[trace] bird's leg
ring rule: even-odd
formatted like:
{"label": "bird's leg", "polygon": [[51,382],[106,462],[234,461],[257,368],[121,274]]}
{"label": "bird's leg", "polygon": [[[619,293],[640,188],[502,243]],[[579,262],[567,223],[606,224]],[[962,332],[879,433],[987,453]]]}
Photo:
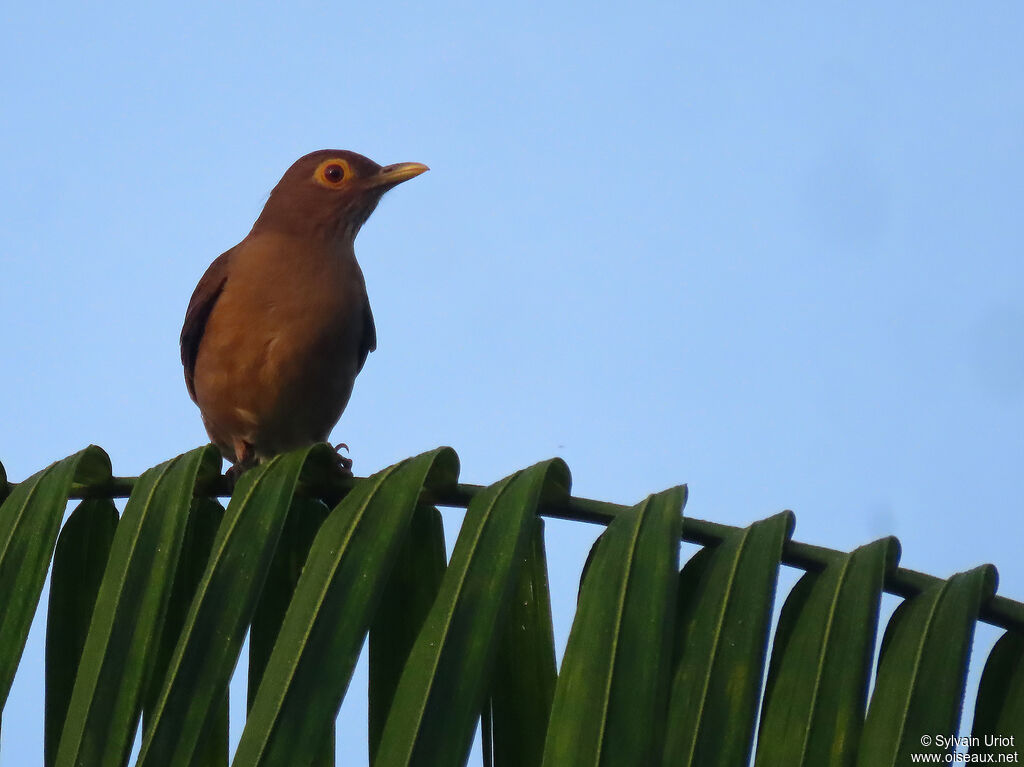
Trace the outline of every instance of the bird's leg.
{"label": "bird's leg", "polygon": [[235,461],[225,474],[233,488],[240,475],[257,464],[257,458],[251,444],[242,439],[235,439],[233,445],[235,457]]}
{"label": "bird's leg", "polygon": [[342,449],[349,451],[348,445],[344,443],[339,443],[333,447],[337,454],[337,458],[338,464],[343,473],[348,476],[352,476],[352,472],[351,469],[353,464],[352,459],[342,455],[339,451]]}

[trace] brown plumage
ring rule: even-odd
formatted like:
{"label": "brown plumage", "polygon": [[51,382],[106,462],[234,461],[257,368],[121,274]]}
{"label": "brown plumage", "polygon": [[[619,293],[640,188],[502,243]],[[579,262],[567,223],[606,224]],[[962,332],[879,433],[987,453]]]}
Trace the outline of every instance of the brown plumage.
{"label": "brown plumage", "polygon": [[385,191],[427,170],[425,164],[405,163],[383,167],[358,154],[339,150],[321,150],[297,159],[274,188],[249,234],[238,244],[214,260],[198,284],[189,303],[180,339],[187,391],[199,407],[206,430],[223,455],[241,470],[281,452],[327,439],[349,400],[354,380],[376,344],[376,334],[362,273],[354,256],[353,241]]}

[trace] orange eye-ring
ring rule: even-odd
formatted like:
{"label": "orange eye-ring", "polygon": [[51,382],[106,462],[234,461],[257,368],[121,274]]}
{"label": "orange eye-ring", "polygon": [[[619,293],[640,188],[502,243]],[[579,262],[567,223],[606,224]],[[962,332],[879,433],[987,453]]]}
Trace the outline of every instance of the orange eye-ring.
{"label": "orange eye-ring", "polygon": [[314,177],[317,182],[323,186],[330,188],[338,187],[350,174],[350,169],[348,165],[345,161],[339,158],[325,161],[319,165]]}

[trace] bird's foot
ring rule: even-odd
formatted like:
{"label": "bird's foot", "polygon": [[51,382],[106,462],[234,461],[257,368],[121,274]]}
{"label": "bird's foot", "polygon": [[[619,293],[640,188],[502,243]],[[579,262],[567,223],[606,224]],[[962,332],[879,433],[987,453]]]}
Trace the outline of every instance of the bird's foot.
{"label": "bird's foot", "polygon": [[229,488],[233,491],[241,474],[249,468],[249,467],[238,464],[234,464],[227,469],[224,474],[229,484]]}
{"label": "bird's foot", "polygon": [[244,472],[253,467],[258,463],[255,452],[252,445],[244,440],[239,439],[234,442],[234,449],[235,457],[231,467],[224,473],[227,479],[232,490],[233,490],[239,478]]}
{"label": "bird's foot", "polygon": [[352,467],[353,463],[352,459],[342,455],[339,451],[343,449],[348,452],[349,448],[348,445],[344,443],[340,443],[334,446],[337,456],[338,465],[342,472],[347,476],[352,476]]}

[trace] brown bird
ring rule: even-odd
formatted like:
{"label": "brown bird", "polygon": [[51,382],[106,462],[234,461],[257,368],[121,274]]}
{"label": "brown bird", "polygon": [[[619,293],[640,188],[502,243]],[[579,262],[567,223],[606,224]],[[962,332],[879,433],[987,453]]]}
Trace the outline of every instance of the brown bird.
{"label": "brown bird", "polygon": [[[426,164],[403,163],[382,167],[362,155],[342,150],[318,150],[299,159],[283,174],[246,238],[213,261],[197,285],[188,306],[180,338],[181,356],[188,393],[198,406],[208,435],[237,473],[283,451],[326,440],[347,405],[355,379],[370,352],[376,348],[376,333],[363,276],[354,254],[354,238],[387,190],[428,170]],[[339,455],[339,462],[348,470],[352,461]]]}

